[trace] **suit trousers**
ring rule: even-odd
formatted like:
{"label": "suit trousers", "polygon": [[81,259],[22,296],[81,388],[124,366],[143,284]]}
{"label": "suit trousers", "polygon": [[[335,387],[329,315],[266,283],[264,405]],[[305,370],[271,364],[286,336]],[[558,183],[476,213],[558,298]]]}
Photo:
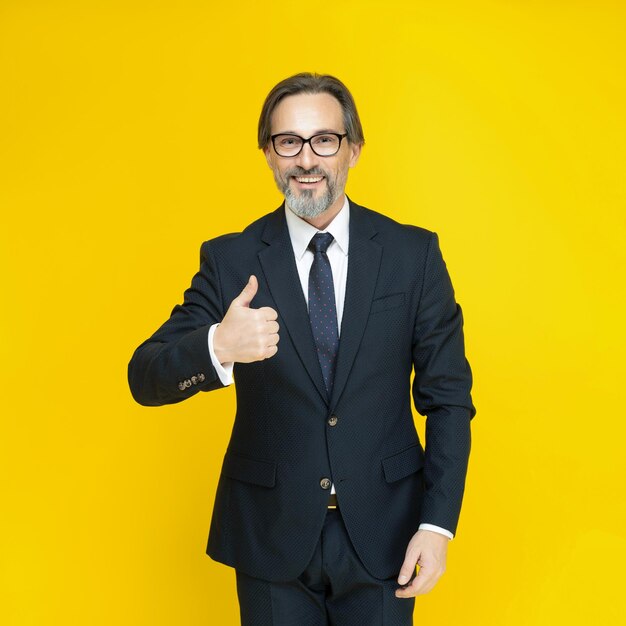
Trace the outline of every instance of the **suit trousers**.
{"label": "suit trousers", "polygon": [[412,616],[416,598],[396,598],[395,591],[399,586],[396,575],[393,579],[377,579],[367,572],[352,545],[339,510],[329,508],[312,559],[300,576],[289,582],[273,582],[255,578],[236,569],[236,579],[242,626],[409,626],[413,624]]}

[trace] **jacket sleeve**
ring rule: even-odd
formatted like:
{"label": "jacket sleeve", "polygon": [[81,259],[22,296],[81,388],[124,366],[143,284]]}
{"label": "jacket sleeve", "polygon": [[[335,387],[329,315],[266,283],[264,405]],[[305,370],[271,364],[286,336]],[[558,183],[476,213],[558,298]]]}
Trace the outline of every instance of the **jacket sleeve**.
{"label": "jacket sleeve", "polygon": [[133,398],[140,404],[147,406],[156,406],[180,402],[200,392],[224,387],[211,361],[208,342],[208,333],[211,325],[221,321],[225,315],[220,287],[219,276],[209,241],[202,243],[200,254],[200,268],[191,281],[191,286],[184,292],[184,302],[174,307],[168,320],[149,338],[137,347],[128,365],[128,381]]}
{"label": "jacket sleeve", "polygon": [[425,265],[422,288],[413,335],[413,362],[415,373],[413,385],[413,399],[419,413],[427,416],[424,479],[425,490],[422,503],[420,523],[433,524],[447,529],[455,535],[460,513],[471,445],[470,422],[476,412],[471,396],[472,374],[464,349],[462,308],[456,303],[452,284],[440,250],[438,235],[432,232]]}

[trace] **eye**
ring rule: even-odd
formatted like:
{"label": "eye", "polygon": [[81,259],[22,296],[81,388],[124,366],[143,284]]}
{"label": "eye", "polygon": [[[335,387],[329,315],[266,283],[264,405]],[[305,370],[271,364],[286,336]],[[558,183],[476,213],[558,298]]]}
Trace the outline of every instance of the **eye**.
{"label": "eye", "polygon": [[289,136],[284,136],[279,139],[279,144],[280,146],[289,147],[293,146],[297,144],[299,140],[295,137]]}

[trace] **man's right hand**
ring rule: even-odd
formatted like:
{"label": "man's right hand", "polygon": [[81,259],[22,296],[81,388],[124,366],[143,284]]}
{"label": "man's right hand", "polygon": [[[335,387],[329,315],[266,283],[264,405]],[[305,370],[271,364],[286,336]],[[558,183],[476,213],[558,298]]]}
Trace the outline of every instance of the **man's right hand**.
{"label": "man's right hand", "polygon": [[274,356],[277,352],[278,335],[279,325],[277,321],[278,314],[272,307],[264,307],[254,309],[249,306],[258,289],[258,283],[255,276],[251,275],[248,282],[242,291],[232,302],[224,318],[215,330],[213,338],[213,350],[220,363],[236,362],[247,363],[263,360]]}

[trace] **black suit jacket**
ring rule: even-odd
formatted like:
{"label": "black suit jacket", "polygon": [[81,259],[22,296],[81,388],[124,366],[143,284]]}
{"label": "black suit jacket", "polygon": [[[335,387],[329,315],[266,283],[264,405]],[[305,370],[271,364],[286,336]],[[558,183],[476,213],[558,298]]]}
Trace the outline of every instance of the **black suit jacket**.
{"label": "black suit jacket", "polygon": [[[229,306],[254,273],[260,285],[251,307],[271,306],[278,312],[280,339],[276,356],[259,362],[234,365],[237,411],[219,479],[206,554],[249,575],[275,581],[297,578],[309,562],[321,532],[329,494],[326,477],[334,482],[342,516],[358,555],[373,576],[384,579],[398,575],[408,543],[422,521],[438,525],[455,533],[461,507],[470,450],[470,421],[476,412],[471,397],[472,373],[464,353],[463,318],[434,232],[402,224],[350,201],[350,234],[346,293],[332,398],[327,397],[286,223],[284,204],[238,233],[221,236],[201,244],[200,266],[184,296],[184,304],[175,306],[169,319],[136,350],[128,366],[129,385],[136,402],[150,406],[175,403],[223,386],[210,360],[207,339],[209,326],[222,320]],[[427,416],[425,452],[416,430],[411,410],[411,391],[418,413]],[[209,412],[212,419],[224,418]]]}

